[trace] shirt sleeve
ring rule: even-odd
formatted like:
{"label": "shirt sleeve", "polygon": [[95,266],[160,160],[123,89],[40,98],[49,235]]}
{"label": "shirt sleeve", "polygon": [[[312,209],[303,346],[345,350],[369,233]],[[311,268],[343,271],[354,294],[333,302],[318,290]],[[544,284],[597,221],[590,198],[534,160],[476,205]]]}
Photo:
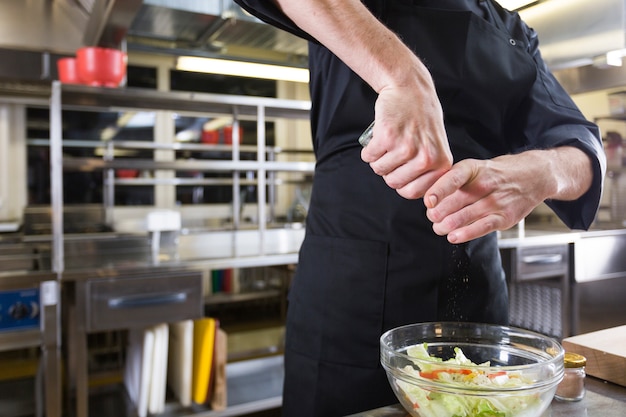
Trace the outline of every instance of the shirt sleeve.
{"label": "shirt sleeve", "polygon": [[585,152],[591,159],[593,170],[593,181],[591,187],[585,194],[575,201],[565,201],[549,200],[545,202],[569,228],[587,230],[595,219],[600,202],[606,168],[606,160],[599,128],[585,118],[571,98],[548,69],[540,54],[539,43],[536,32],[518,20],[529,41],[529,52],[537,65],[537,77],[528,97],[523,103],[518,113],[514,125],[522,129],[528,142],[513,151],[522,151],[530,149],[543,149],[561,146],[573,146]]}
{"label": "shirt sleeve", "polygon": [[310,41],[315,41],[312,37],[298,27],[290,18],[286,16],[274,2],[267,0],[234,0],[238,5],[251,14],[264,22],[288,32],[292,34]]}

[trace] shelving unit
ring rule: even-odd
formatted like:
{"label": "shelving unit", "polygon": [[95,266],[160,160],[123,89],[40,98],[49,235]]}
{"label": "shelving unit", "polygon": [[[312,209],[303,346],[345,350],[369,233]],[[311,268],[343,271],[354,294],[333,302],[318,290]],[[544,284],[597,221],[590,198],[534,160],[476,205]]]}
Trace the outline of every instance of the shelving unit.
{"label": "shelving unit", "polygon": [[[283,152],[301,152],[266,146],[265,122],[271,119],[309,119],[310,102],[266,98],[130,89],[113,89],[66,85],[54,82],[51,89],[50,112],[50,141],[30,141],[29,145],[50,147],[51,177],[52,269],[61,285],[75,291],[75,299],[62,299],[66,307],[79,312],[81,319],[70,321],[70,341],[76,373],[72,378],[76,396],[76,417],[86,417],[89,411],[85,363],[86,334],[100,330],[99,325],[85,321],[95,313],[89,289],[108,282],[123,290],[130,277],[138,277],[158,270],[160,275],[174,278],[183,271],[195,271],[205,275],[215,269],[275,266],[296,263],[298,249],[305,233],[301,227],[282,227],[274,223],[273,209],[274,187],[286,181],[273,176],[280,171],[313,175],[314,162],[285,162],[276,160],[276,155]],[[99,248],[102,242],[91,242],[92,253],[85,253],[82,241],[69,239],[64,234],[63,170],[102,170],[105,174],[105,211],[114,209],[114,187],[177,185],[207,186],[212,185],[233,185],[232,217],[228,230],[206,231],[202,233],[180,233],[174,255],[150,252],[148,243],[135,253],[125,255],[122,263]],[[147,111],[231,116],[233,121],[233,145],[217,145],[124,141],[106,143],[104,157],[69,157],[62,154],[65,147],[101,146],[91,141],[69,141],[62,138],[62,110],[101,111]],[[114,149],[142,149],[171,152],[179,150],[230,153],[230,160],[185,160],[119,159],[114,157]],[[125,179],[115,178],[115,169],[129,169],[184,172],[189,171],[231,173],[231,178],[139,178]],[[233,416],[279,406],[281,401],[279,392],[269,398],[256,400],[250,404],[238,404],[221,413],[203,409],[181,411],[185,415],[210,416]],[[256,186],[256,224],[242,225],[239,214],[242,203],[239,197],[239,187],[248,185]],[[205,296],[202,301],[206,305],[227,302],[235,303],[264,296],[281,296],[280,291],[270,290],[251,294]],[[244,120],[256,120],[256,146],[240,145],[238,138],[238,122]],[[272,362],[273,374],[279,375],[282,364]],[[120,245],[124,236],[107,241],[109,245]],[[242,160],[242,152],[256,155],[254,160]],[[240,172],[254,172],[254,178],[240,178]],[[237,362],[230,367],[244,367]]]}
{"label": "shelving unit", "polygon": [[[237,230],[240,223],[238,216],[241,203],[238,190],[242,183],[238,173],[251,171],[256,173],[258,224],[261,246],[264,241],[267,228],[268,210],[266,187],[279,182],[273,180],[271,174],[278,172],[297,172],[313,174],[314,162],[281,162],[273,160],[280,148],[267,148],[266,143],[265,121],[280,119],[309,119],[310,102],[254,97],[174,92],[163,93],[151,90],[135,89],[113,89],[66,85],[54,81],[52,86],[50,116],[50,140],[52,195],[52,225],[54,240],[53,271],[63,272],[63,219],[61,215],[63,207],[63,169],[88,170],[101,169],[107,171],[109,196],[114,185],[133,184],[203,184],[211,181],[174,178],[165,180],[159,179],[118,180],[113,177],[113,170],[124,168],[155,170],[226,172],[232,173],[233,199],[233,229]],[[64,158],[62,152],[65,142],[62,137],[62,109],[101,111],[153,111],[190,112],[196,114],[233,115],[233,145],[228,147],[232,153],[232,160],[183,160],[167,161],[114,159],[110,157],[100,158]],[[257,149],[240,146],[237,135],[239,119],[244,117],[256,119],[257,131]],[[219,149],[214,145],[184,144],[128,143],[119,144],[109,143],[109,150],[116,146],[158,150],[193,149]],[[247,161],[240,159],[241,150],[256,151],[256,161]],[[233,260],[232,268],[237,266],[237,261]],[[259,255],[264,255],[262,246]]]}

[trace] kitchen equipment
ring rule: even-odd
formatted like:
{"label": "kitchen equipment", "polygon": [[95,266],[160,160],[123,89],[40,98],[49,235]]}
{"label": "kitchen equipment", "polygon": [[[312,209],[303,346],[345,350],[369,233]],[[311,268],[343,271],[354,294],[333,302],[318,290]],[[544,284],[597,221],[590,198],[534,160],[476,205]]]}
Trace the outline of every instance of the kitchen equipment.
{"label": "kitchen equipment", "polygon": [[205,404],[210,400],[211,388],[211,380],[213,376],[214,357],[215,347],[215,340],[219,323],[215,318],[205,317],[194,321],[193,354],[192,393],[192,401],[197,404]]}
{"label": "kitchen equipment", "polygon": [[191,389],[193,366],[193,320],[186,320],[170,324],[169,334],[170,336],[169,340],[167,380],[170,387],[178,399],[182,406],[187,407],[191,405],[192,395]]}
{"label": "kitchen equipment", "polygon": [[[233,142],[233,126],[225,126],[223,129],[224,139],[224,143],[230,146]],[[242,144],[241,143],[243,138],[243,128],[240,126],[238,129],[238,143]]]}
{"label": "kitchen equipment", "polygon": [[81,83],[92,86],[118,87],[126,75],[126,55],[121,51],[109,48],[91,47],[85,47],[77,50],[76,56],[77,72]]}
{"label": "kitchen equipment", "polygon": [[227,406],[227,378],[226,371],[228,344],[228,337],[225,331],[218,327],[216,334],[214,381],[213,391],[210,400],[211,409],[217,411],[224,410]]}
{"label": "kitchen equipment", "polygon": [[125,179],[132,178],[137,178],[139,175],[139,170],[133,169],[118,169],[116,170],[115,171],[116,177]]}
{"label": "kitchen equipment", "polygon": [[201,142],[205,144],[218,144],[219,142],[219,132],[216,130],[204,130],[202,133],[201,138]]}
{"label": "kitchen equipment", "polygon": [[594,376],[626,387],[626,325],[616,327],[610,328],[574,336],[566,338],[562,341],[563,347],[569,351],[582,355],[587,359],[586,368],[586,374]]}
{"label": "kitchen equipment", "polygon": [[[496,415],[505,414],[510,417],[539,417],[548,407],[563,376],[563,364],[564,350],[555,340],[537,333],[512,327],[473,323],[448,322],[412,324],[392,329],[382,335],[380,341],[382,364],[387,373],[390,384],[401,404],[414,417],[466,415]],[[455,357],[455,348],[460,348],[462,352],[473,364],[444,363],[440,362]],[[421,350],[424,356],[414,355]]]}
{"label": "kitchen equipment", "polygon": [[57,61],[57,67],[59,79],[62,83],[75,84],[80,84],[80,80],[78,76],[77,65],[76,58],[72,57],[62,58]]}
{"label": "kitchen equipment", "polygon": [[130,329],[128,333],[128,346],[124,378],[124,384],[130,398],[137,410],[138,417],[147,417],[148,413],[149,396],[151,386],[150,382],[151,376],[153,352],[155,345],[155,336],[153,327],[145,329]]}
{"label": "kitchen equipment", "polygon": [[572,334],[574,315],[570,289],[571,276],[570,265],[570,253],[573,249],[572,245],[567,243],[553,245],[543,244],[519,246],[501,249],[501,256],[508,283],[509,295],[509,325],[535,331],[555,338],[559,340]]}
{"label": "kitchen equipment", "polygon": [[166,383],[167,373],[168,346],[169,330],[168,324],[163,323],[154,326],[155,342],[151,367],[152,375],[150,381],[150,391],[148,409],[149,414],[160,414],[164,412],[165,406]]}
{"label": "kitchen equipment", "polygon": [[40,315],[39,288],[26,288],[24,289],[0,291],[0,331],[9,331],[33,329],[39,329],[40,323]]}

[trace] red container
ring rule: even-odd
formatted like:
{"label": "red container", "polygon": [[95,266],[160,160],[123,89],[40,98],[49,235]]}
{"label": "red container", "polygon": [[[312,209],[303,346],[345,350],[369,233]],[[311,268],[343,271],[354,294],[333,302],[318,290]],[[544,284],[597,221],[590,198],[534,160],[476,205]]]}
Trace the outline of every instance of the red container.
{"label": "red container", "polygon": [[77,55],[76,59],[78,76],[82,83],[92,86],[118,87],[126,75],[126,54],[120,51],[115,49],[95,47],[85,47],[77,50]]}
{"label": "red container", "polygon": [[77,71],[77,63],[75,58],[62,58],[57,61],[57,67],[59,79],[62,83],[75,84],[79,84],[80,82]]}
{"label": "red container", "polygon": [[[227,144],[232,144],[233,142],[233,127],[231,126],[225,126],[223,130],[224,134],[224,143]],[[239,138],[238,142],[241,144],[243,137],[243,128],[240,126],[238,130],[239,132]]]}
{"label": "red container", "polygon": [[219,132],[215,130],[206,130],[202,132],[201,140],[203,144],[218,144],[219,142]]}
{"label": "red container", "polygon": [[139,171],[138,170],[130,169],[117,169],[116,172],[116,176],[119,178],[134,178],[138,177],[139,173]]}

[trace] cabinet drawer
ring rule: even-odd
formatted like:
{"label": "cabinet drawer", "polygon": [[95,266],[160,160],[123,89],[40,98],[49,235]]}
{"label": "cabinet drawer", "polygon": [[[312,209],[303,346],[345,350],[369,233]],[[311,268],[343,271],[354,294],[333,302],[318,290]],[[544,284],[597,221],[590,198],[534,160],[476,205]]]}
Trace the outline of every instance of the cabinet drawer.
{"label": "cabinet drawer", "polygon": [[569,245],[564,245],[525,247],[518,248],[517,253],[517,278],[521,280],[536,279],[567,274],[569,262]]}
{"label": "cabinet drawer", "polygon": [[174,275],[166,275],[148,276],[89,281],[85,283],[86,331],[97,331],[146,326],[166,322],[171,322],[202,317],[203,313],[202,284],[202,276],[200,272],[187,272]]}

